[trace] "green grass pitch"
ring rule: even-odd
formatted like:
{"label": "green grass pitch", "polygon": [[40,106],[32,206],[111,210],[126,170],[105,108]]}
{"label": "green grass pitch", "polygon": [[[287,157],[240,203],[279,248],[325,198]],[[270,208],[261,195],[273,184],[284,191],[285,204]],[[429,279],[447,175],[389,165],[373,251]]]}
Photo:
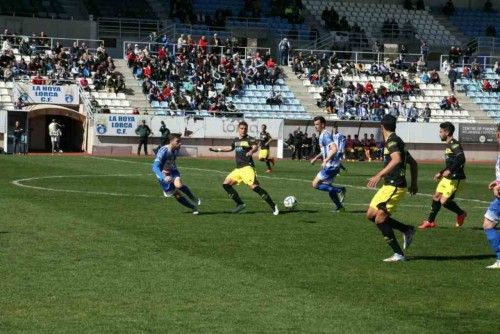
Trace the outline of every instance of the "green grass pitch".
{"label": "green grass pitch", "polygon": [[[248,207],[241,215],[228,213],[234,206],[221,187],[224,178],[234,165],[234,161],[179,158],[178,164],[184,181],[203,200],[200,216],[194,216],[171,199],[165,199],[151,171],[151,158],[109,158],[50,156],[2,156],[0,160],[0,333],[136,333],[237,332],[432,333],[498,333],[500,329],[500,271],[484,269],[495,260],[482,230],[482,216],[492,197],[486,186],[494,177],[494,165],[467,165],[468,181],[457,202],[470,213],[463,228],[454,228],[454,216],[446,210],[441,211],[437,220],[439,227],[432,230],[418,231],[405,263],[388,264],[381,261],[392,254],[380,233],[365,217],[365,211],[374,191],[364,188],[368,179],[381,168],[381,163],[347,163],[348,171],[337,178],[338,183],[347,185],[346,213],[332,214],[328,194],[311,189],[310,181],[320,168],[306,162],[279,161],[272,175],[264,174],[264,163],[256,162],[261,184],[280,205],[286,196],[293,195],[299,200],[298,210],[275,216],[256,194],[241,186],[237,188]],[[417,226],[427,215],[435,185],[431,178],[442,165],[420,164],[420,194],[403,200],[393,217]]]}

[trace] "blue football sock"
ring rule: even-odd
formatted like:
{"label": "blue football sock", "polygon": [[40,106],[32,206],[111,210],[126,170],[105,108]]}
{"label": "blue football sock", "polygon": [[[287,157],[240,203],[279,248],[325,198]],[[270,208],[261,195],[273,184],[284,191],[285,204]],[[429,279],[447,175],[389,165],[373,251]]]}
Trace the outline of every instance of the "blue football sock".
{"label": "blue football sock", "polygon": [[176,197],[176,200],[182,205],[192,210],[195,210],[195,206],[188,201],[184,196],[179,196],[181,197]]}
{"label": "blue football sock", "polygon": [[496,254],[498,260],[500,260],[500,234],[496,231],[495,227],[490,229],[484,229],[484,231],[486,235],[491,247]]}
{"label": "blue football sock", "polygon": [[337,208],[341,208],[342,206],[338,197],[338,192],[339,194],[342,190],[341,188],[335,187],[329,184],[323,183],[319,185],[317,189],[323,191],[327,191],[331,199],[336,206]]}
{"label": "blue football sock", "polygon": [[197,199],[193,194],[190,189],[185,185],[181,185],[183,186],[178,189],[181,191],[186,195],[193,201],[196,201]]}

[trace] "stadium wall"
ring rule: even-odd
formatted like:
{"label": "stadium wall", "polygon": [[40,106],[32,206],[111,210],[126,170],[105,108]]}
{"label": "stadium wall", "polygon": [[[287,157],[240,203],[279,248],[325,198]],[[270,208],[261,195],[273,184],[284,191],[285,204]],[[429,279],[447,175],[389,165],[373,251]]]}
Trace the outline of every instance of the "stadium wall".
{"label": "stadium wall", "polygon": [[[78,39],[97,39],[97,35],[98,31],[97,26],[97,22],[93,21],[51,19],[11,16],[0,16],[0,26],[4,27],[17,34],[26,35],[30,35],[34,32],[37,36],[42,30],[48,37],[69,38],[73,40]],[[71,46],[71,44],[61,43],[65,46]]]}
{"label": "stadium wall", "polygon": [[[137,153],[138,139],[134,132],[136,126],[143,118],[154,132],[150,140],[150,153],[160,140],[158,130],[160,120],[165,121],[166,125],[173,132],[180,132],[183,136],[183,154],[194,157],[231,158],[233,153],[211,153],[208,148],[214,146],[229,146],[232,139],[237,136],[237,124],[240,119],[201,118],[197,119],[180,117],[173,117],[122,115],[131,121],[129,125],[119,124],[112,125],[110,119],[119,120],[120,115],[97,115],[89,131],[88,152],[92,154],[103,155],[128,155]],[[443,144],[438,137],[439,123],[412,123],[400,122],[398,126],[397,132],[406,143],[413,156],[419,161],[434,161],[443,159]],[[455,137],[463,141],[468,161],[496,161],[499,149],[495,139],[496,125],[488,124],[457,124]],[[312,121],[293,121],[265,119],[248,119],[252,136],[256,136],[261,124],[267,124],[270,132],[274,140],[271,144],[271,155],[279,157],[288,156],[283,143],[297,127],[311,135],[314,131]],[[379,124],[371,122],[347,121],[337,122],[342,133],[353,136],[358,133],[361,139],[365,132],[369,135],[373,133],[378,141],[382,140]],[[117,126],[122,127],[126,133],[119,135],[102,134],[103,116],[108,118],[107,127]],[[328,127],[333,126],[333,122],[328,122]]]}

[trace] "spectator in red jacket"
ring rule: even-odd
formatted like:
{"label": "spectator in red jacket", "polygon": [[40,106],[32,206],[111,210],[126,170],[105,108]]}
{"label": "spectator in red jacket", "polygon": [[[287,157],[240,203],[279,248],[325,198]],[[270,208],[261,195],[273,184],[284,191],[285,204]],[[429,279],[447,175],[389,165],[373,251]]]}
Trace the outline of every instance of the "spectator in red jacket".
{"label": "spectator in red jacket", "polygon": [[143,74],[145,78],[151,78],[153,70],[152,69],[150,64],[148,63],[146,67],[143,68]]}
{"label": "spectator in red jacket", "polygon": [[200,49],[204,53],[206,53],[208,44],[208,41],[207,41],[205,36],[201,36],[200,41],[199,39],[198,45]]}
{"label": "spectator in red jacket", "polygon": [[492,86],[488,80],[484,79],[482,85],[482,90],[485,91],[490,91],[492,90]]}
{"label": "spectator in red jacket", "polygon": [[37,74],[32,80],[32,84],[37,85],[42,85],[46,84],[46,80],[41,76],[39,72],[37,72]]}
{"label": "spectator in red jacket", "polygon": [[371,81],[369,81],[365,84],[364,91],[367,94],[372,94],[374,91],[374,87]]}
{"label": "spectator in red jacket", "polygon": [[276,68],[276,64],[272,58],[268,58],[270,59],[266,62],[266,67],[269,69],[274,69]]}
{"label": "spectator in red jacket", "polygon": [[88,80],[84,77],[83,77],[79,79],[79,83],[82,89],[88,92],[90,92],[91,89],[90,88]]}
{"label": "spectator in red jacket", "polygon": [[459,104],[458,99],[453,95],[455,94],[451,94],[448,98],[448,102],[449,104],[452,108],[456,109],[460,107]]}
{"label": "spectator in red jacket", "polygon": [[158,52],[158,58],[161,60],[166,59],[167,55],[167,53],[165,49],[165,47],[161,47],[159,51]]}

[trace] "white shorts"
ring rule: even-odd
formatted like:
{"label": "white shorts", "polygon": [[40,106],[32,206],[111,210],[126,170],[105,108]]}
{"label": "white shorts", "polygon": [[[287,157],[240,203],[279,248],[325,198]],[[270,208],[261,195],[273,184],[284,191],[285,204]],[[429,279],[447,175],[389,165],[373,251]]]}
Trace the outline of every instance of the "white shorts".
{"label": "white shorts", "polygon": [[51,136],[51,142],[59,142],[59,138],[60,140],[59,136]]}

